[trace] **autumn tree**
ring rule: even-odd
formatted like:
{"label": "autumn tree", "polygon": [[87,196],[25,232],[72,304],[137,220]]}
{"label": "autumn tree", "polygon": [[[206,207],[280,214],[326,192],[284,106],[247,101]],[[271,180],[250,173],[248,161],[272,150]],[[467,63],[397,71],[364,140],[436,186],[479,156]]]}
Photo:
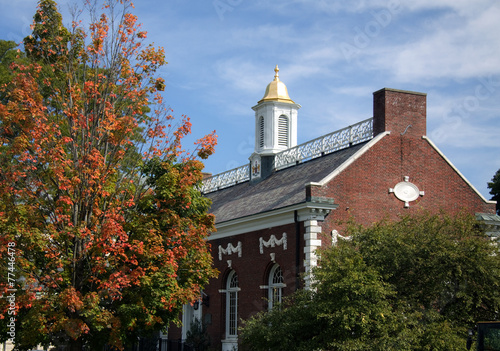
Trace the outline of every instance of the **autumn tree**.
{"label": "autumn tree", "polygon": [[497,248],[485,234],[472,216],[460,214],[456,216],[423,213],[413,216],[405,216],[396,222],[380,221],[367,229],[353,224],[349,228],[350,240],[340,240],[337,245],[320,251],[319,265],[314,271],[314,283],[311,291],[298,291],[281,308],[259,314],[247,321],[242,330],[242,343],[252,350],[464,350],[468,330],[479,320],[497,320],[500,307],[500,259]]}
{"label": "autumn tree", "polygon": [[492,178],[491,180],[492,181],[487,183],[487,187],[490,189],[490,193],[492,196],[491,200],[497,201],[496,208],[496,212],[499,216],[500,214],[500,169],[499,169]]}
{"label": "autumn tree", "polygon": [[[164,80],[156,74],[166,63],[163,49],[144,44],[147,35],[132,13],[133,4],[126,0],[106,1],[101,7],[96,1],[85,1],[90,20],[87,27],[75,17],[69,30],[65,28],[54,0],[41,0],[34,19],[33,34],[23,42],[28,63],[14,61],[11,65],[12,79],[1,88],[6,98],[0,109],[0,246],[2,273],[0,280],[0,295],[15,297],[15,344],[20,351],[39,345],[67,345],[69,350],[100,349],[106,344],[118,349],[142,336],[161,329],[178,318],[182,305],[196,300],[202,286],[215,276],[206,236],[214,229],[214,217],[207,213],[210,204],[198,191],[202,178],[202,160],[212,154],[216,140],[214,132],[199,139],[191,153],[183,150],[182,138],[190,133],[191,125],[187,116],[176,121],[163,103]],[[0,299],[0,320],[9,320],[12,315],[9,299]],[[0,340],[10,337],[3,329]]]}

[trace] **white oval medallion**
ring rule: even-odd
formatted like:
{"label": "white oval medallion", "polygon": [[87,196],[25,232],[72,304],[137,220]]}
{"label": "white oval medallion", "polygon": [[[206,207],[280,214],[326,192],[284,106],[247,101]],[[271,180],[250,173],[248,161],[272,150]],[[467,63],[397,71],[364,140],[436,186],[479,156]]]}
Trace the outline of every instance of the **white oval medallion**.
{"label": "white oval medallion", "polygon": [[394,193],[397,199],[401,200],[405,203],[405,207],[409,207],[409,202],[416,200],[420,196],[424,195],[424,191],[419,191],[418,187],[409,181],[409,177],[405,175],[404,181],[399,183],[393,188],[389,188],[389,193]]}
{"label": "white oval medallion", "polygon": [[410,202],[415,200],[420,196],[418,187],[412,183],[408,182],[399,182],[394,188],[394,193],[397,198],[402,201],[406,202]]}

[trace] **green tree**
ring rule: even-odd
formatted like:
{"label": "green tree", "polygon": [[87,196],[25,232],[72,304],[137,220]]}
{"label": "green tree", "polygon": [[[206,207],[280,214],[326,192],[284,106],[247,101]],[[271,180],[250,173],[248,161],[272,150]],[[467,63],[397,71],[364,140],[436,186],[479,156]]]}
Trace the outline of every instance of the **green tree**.
{"label": "green tree", "polygon": [[[201,287],[217,274],[213,267],[206,238],[213,229],[214,217],[207,213],[210,203],[197,191],[202,181],[202,161],[213,152],[216,139],[213,133],[200,139],[191,155],[182,149],[182,140],[192,129],[187,116],[175,123],[169,109],[164,106],[161,93],[165,81],[155,73],[166,64],[163,49],[143,43],[147,36],[132,13],[130,1],[104,1],[101,16],[97,1],[85,1],[91,19],[87,29],[75,20],[70,31],[64,28],[55,3],[50,0],[41,0],[34,21],[33,35],[24,42],[28,61],[11,62],[11,80],[2,88],[5,98],[0,109],[0,295],[7,296],[15,290],[15,306],[6,299],[0,299],[0,320],[10,320],[15,311],[15,341],[17,350],[27,350],[39,345],[65,345],[69,351],[85,349],[100,350],[105,344],[118,349],[177,320],[183,305],[198,298]],[[10,337],[3,322],[0,341]]]}
{"label": "green tree", "polygon": [[491,200],[497,201],[496,208],[496,212],[499,216],[500,214],[500,168],[495,174],[491,180],[487,185],[490,190],[490,193],[492,196]]}
{"label": "green tree", "polygon": [[300,290],[284,300],[283,305],[270,311],[260,313],[246,321],[241,331],[242,342],[245,350],[292,350],[296,351],[327,350],[405,350],[414,341],[402,326],[407,325],[405,321],[410,315],[396,312],[391,303],[394,299],[395,293],[391,286],[383,281],[375,269],[366,265],[361,254],[349,242],[340,242],[335,249],[321,251],[321,266],[314,270],[314,280],[311,290]]}
{"label": "green tree", "polygon": [[40,0],[38,4],[38,9],[35,14],[32,29],[32,33],[24,39],[24,45],[27,57],[37,61],[55,62],[58,57],[64,57],[67,55],[68,45],[70,38],[70,33],[66,27],[62,24],[62,16],[58,11],[56,2],[52,0]]}
{"label": "green tree", "polygon": [[473,216],[462,214],[455,216],[449,216],[445,214],[433,215],[423,213],[416,216],[403,216],[399,222],[382,222],[370,228],[360,231],[354,235],[357,247],[369,265],[378,269],[384,280],[396,288],[400,297],[413,308],[421,308],[425,311],[434,311],[458,327],[464,327],[473,324],[478,320],[488,320],[495,319],[500,300],[500,259],[496,253],[498,249],[484,233]]}
{"label": "green tree", "polygon": [[186,334],[186,343],[192,347],[197,351],[204,351],[209,349],[210,343],[210,337],[207,330],[207,325],[198,319],[196,317],[191,323],[189,329]]}
{"label": "green tree", "polygon": [[270,311],[260,313],[244,323],[241,336],[245,350],[295,350],[299,351],[314,350],[389,350],[404,349],[400,347],[388,348],[389,341],[400,346],[400,341],[391,340],[391,336],[396,334],[398,316],[394,313],[389,301],[394,293],[389,285],[383,282],[376,271],[364,263],[360,254],[347,244],[341,243],[336,249],[322,252],[321,268],[315,269],[315,280],[311,290],[300,290],[285,300],[283,305]]}
{"label": "green tree", "polygon": [[255,350],[460,350],[464,348],[468,328],[473,326],[475,321],[496,319],[500,304],[500,258],[496,253],[498,248],[485,236],[472,216],[464,215],[451,216],[423,213],[415,216],[405,216],[396,222],[382,221],[368,228],[352,225],[348,228],[351,240],[340,240],[337,246],[321,250],[319,265],[314,271],[314,283],[310,291],[300,291],[289,298],[282,308],[259,314],[247,321],[241,331],[244,345]]}
{"label": "green tree", "polygon": [[[12,76],[11,65],[12,63],[21,59],[24,57],[24,53],[18,52],[17,48],[18,46],[15,42],[11,41],[0,40],[0,88],[12,80]],[[5,98],[5,94],[0,90],[0,103],[6,103]]]}

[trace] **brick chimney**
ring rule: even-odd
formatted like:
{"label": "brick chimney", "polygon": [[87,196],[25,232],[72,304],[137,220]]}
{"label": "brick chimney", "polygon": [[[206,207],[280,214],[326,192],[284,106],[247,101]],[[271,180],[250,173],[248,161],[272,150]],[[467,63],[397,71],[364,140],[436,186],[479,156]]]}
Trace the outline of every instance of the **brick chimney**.
{"label": "brick chimney", "polygon": [[387,88],[384,88],[373,93],[373,115],[374,119],[373,124],[374,136],[386,131],[390,131],[394,134],[404,134],[408,136],[420,137],[426,135],[426,94],[417,92],[399,90]]}
{"label": "brick chimney", "polygon": [[212,177],[212,173],[204,172],[202,172],[202,180],[205,180]]}

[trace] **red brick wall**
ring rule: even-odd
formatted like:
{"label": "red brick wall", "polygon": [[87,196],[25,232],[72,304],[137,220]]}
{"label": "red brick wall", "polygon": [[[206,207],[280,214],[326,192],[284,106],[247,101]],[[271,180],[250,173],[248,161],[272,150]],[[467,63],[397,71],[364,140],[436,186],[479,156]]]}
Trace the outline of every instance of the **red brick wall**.
{"label": "red brick wall", "polygon": [[[232,260],[232,267],[238,275],[240,291],[238,295],[238,318],[247,319],[252,315],[267,308],[267,289],[260,289],[260,285],[268,285],[268,273],[274,264],[271,260],[270,253],[275,253],[275,262],[281,266],[286,286],[283,292],[285,296],[291,294],[296,288],[296,227],[294,223],[288,225],[251,232],[229,238],[211,240],[212,252],[215,266],[220,272],[218,278],[211,281],[205,291],[210,297],[210,307],[203,306],[203,314],[210,314],[212,322],[208,327],[208,331],[211,336],[212,346],[219,347],[221,339],[225,337],[225,308],[226,294],[218,291],[226,288],[226,279],[231,269],[228,267],[227,260]],[[287,235],[287,249],[283,250],[283,246],[264,247],[262,255],[260,251],[259,238],[262,237],[267,242],[272,235],[281,240],[284,231]],[[226,249],[229,243],[236,247],[240,240],[242,244],[242,258],[236,253],[229,255],[222,254],[222,260],[219,260],[219,245]],[[303,273],[303,236],[304,232],[303,225],[300,223],[299,234],[301,240],[299,249],[300,259],[300,272]]]}
{"label": "red brick wall", "polygon": [[[398,214],[414,213],[422,209],[434,211],[444,210],[453,214],[465,208],[470,213],[482,212],[494,213],[494,205],[486,203],[425,139],[408,135],[401,136],[397,133],[392,133],[383,138],[361,157],[324,187],[312,187],[313,196],[326,196],[334,198],[339,207],[328,216],[323,226],[323,233],[329,233],[334,229],[339,229],[335,222],[339,220],[346,220],[352,215],[360,224],[369,225],[387,216],[392,219],[396,219]],[[420,191],[424,191],[425,195],[410,203],[410,208],[404,208],[404,203],[387,191],[403,180],[404,176],[409,176],[409,181],[418,187]]]}
{"label": "red brick wall", "polygon": [[[176,325],[172,323],[169,325],[168,332],[168,338],[171,340],[177,340],[182,339],[182,329]],[[179,316],[180,320],[182,320],[182,316]]]}

